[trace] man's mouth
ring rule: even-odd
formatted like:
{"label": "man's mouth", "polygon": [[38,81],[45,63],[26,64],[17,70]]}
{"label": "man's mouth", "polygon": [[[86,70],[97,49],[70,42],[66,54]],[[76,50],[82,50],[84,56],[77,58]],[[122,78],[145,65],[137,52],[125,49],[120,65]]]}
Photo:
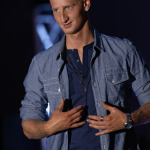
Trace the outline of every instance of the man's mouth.
{"label": "man's mouth", "polygon": [[72,24],[72,22],[64,24],[63,23],[64,28],[69,28]]}

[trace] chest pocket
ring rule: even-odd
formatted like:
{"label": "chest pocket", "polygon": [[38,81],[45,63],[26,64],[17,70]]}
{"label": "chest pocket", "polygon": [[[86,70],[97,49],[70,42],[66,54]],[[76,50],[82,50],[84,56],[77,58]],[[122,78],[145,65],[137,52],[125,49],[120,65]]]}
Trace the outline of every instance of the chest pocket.
{"label": "chest pocket", "polygon": [[61,90],[60,92],[60,88],[59,83],[57,78],[52,78],[54,79],[46,80],[44,83],[44,89],[45,93],[50,94],[60,94]]}
{"label": "chest pocket", "polygon": [[106,80],[109,84],[114,85],[120,84],[128,80],[129,78],[128,73],[125,71],[121,71],[123,72],[116,72],[108,74],[105,74]]}
{"label": "chest pocket", "polygon": [[125,102],[129,101],[129,97],[130,93],[129,95],[130,90],[129,85],[129,76],[127,71],[126,71],[121,68],[117,69],[114,69],[106,70],[105,74],[106,84],[106,89],[107,101],[117,106],[121,106],[124,107],[125,103]]}

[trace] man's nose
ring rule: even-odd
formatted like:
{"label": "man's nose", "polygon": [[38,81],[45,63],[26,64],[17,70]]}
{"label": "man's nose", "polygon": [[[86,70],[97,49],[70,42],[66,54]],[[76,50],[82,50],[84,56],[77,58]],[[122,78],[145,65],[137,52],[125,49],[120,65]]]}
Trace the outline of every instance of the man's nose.
{"label": "man's nose", "polygon": [[68,21],[68,17],[69,18],[65,12],[61,12],[61,19],[62,23],[66,23]]}

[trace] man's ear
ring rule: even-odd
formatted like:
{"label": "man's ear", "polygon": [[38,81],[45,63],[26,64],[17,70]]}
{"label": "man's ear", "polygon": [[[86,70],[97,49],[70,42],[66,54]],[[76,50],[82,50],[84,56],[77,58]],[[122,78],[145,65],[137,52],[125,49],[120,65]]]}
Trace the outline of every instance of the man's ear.
{"label": "man's ear", "polygon": [[90,7],[91,3],[90,0],[82,0],[84,1],[84,5],[85,11],[88,11]]}

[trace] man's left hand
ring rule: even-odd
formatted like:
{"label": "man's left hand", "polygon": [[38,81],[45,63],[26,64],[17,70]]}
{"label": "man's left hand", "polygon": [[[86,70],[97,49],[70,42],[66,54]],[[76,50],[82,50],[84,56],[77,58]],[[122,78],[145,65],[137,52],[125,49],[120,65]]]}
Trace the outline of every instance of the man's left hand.
{"label": "man's left hand", "polygon": [[[103,107],[109,111],[111,113],[108,115],[104,116],[88,115],[89,119],[87,119],[87,123],[88,122],[90,127],[101,130],[104,130],[100,132],[99,132],[95,134],[97,136],[110,133],[111,132],[112,132],[123,129],[124,128],[124,124],[126,120],[126,114],[121,111],[115,107],[110,106],[106,104],[103,101],[102,103]],[[101,118],[103,117],[103,122]]]}

